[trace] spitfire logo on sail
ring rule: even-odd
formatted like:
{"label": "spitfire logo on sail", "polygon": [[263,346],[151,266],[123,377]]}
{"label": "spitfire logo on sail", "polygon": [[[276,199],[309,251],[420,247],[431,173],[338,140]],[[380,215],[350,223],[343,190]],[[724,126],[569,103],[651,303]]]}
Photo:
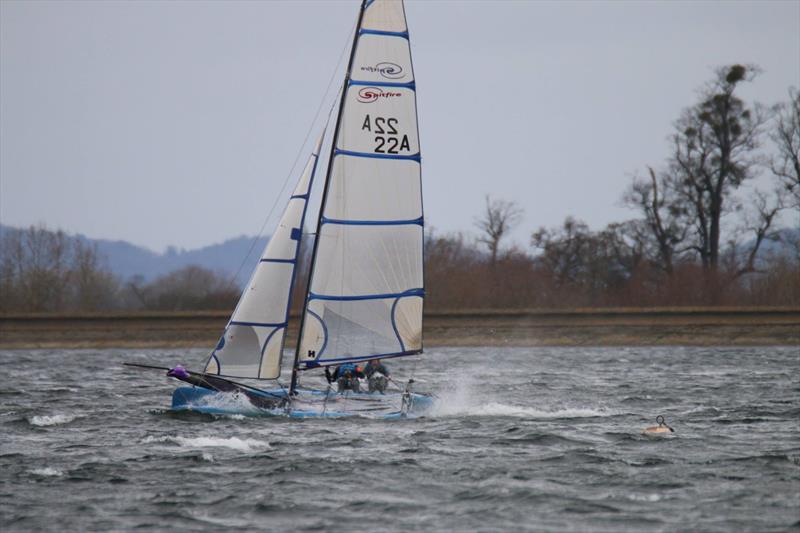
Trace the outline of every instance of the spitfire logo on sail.
{"label": "spitfire logo on sail", "polygon": [[394,98],[402,96],[400,92],[386,91],[377,87],[364,87],[358,91],[357,100],[362,103],[371,103],[383,98]]}
{"label": "spitfire logo on sail", "polygon": [[400,65],[389,62],[382,62],[372,66],[362,66],[360,71],[371,73],[377,72],[383,77],[389,79],[398,79],[404,77],[403,69]]}

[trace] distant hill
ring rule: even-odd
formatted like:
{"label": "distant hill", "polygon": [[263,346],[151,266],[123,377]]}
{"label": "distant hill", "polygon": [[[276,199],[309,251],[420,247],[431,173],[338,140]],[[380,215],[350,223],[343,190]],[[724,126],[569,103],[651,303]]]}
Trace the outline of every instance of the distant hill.
{"label": "distant hill", "polygon": [[[269,238],[261,237],[253,244],[254,238],[245,235],[193,250],[180,250],[172,246],[164,253],[158,253],[143,247],[119,240],[92,239],[80,234],[73,236],[82,241],[96,245],[99,255],[105,259],[110,270],[124,281],[136,276],[142,276],[146,282],[175,270],[191,265],[197,265],[219,273],[235,275],[244,261],[237,281],[242,285],[246,282]],[[19,231],[18,227],[0,226],[0,233]],[[244,260],[252,246],[252,252]]]}
{"label": "distant hill", "polygon": [[[265,237],[258,238],[254,244],[254,237],[242,236],[230,239],[223,242],[192,250],[181,250],[170,246],[165,253],[159,253],[122,241],[115,241],[99,239],[89,239],[79,234],[78,237],[96,244],[98,252],[107,259],[110,270],[124,280],[138,275],[149,281],[172,271],[191,265],[198,265],[216,272],[234,275],[240,269],[238,282],[244,283],[255,265],[269,238]],[[250,250],[249,257],[245,260]]]}
{"label": "distant hill", "polygon": [[[776,231],[777,240],[768,239],[762,243],[759,252],[759,256],[763,257],[768,255],[777,256],[781,255],[791,258],[797,251],[796,245],[800,242],[800,228],[783,228]],[[753,241],[749,241],[746,246],[752,246]]]}
{"label": "distant hill", "polygon": [[[755,267],[759,270],[767,270],[772,262],[779,257],[794,263],[800,260],[800,228],[780,228],[773,233],[772,238],[768,238],[762,241],[757,255],[755,259]],[[743,243],[738,250],[739,261],[746,262],[749,251],[753,246],[756,241],[751,239]]]}

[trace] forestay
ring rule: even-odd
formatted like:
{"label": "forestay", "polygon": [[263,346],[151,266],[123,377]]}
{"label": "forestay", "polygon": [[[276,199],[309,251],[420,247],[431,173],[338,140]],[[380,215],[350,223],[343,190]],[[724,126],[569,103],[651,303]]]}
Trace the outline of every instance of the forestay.
{"label": "forestay", "polygon": [[207,373],[230,377],[266,379],[276,379],[280,374],[281,361],[291,302],[291,293],[294,282],[304,220],[320,148],[324,135],[323,131],[294,191],[274,233],[270,239],[246,287],[217,346],[210,356],[205,369]]}
{"label": "forestay", "polygon": [[348,74],[326,186],[327,190],[320,220],[317,245],[298,354],[300,368],[381,357],[394,357],[419,353],[422,349],[423,271],[423,218],[415,86],[404,8],[400,0],[367,0],[354,43],[355,50]]}

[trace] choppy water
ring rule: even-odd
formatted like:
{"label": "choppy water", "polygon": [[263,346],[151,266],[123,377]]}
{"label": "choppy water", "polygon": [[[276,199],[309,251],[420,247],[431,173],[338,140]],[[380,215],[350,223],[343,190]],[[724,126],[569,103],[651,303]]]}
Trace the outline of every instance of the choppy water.
{"label": "choppy water", "polygon": [[[423,419],[395,421],[328,419],[303,420],[172,415],[165,412],[173,385],[157,373],[139,373],[122,368],[122,360],[167,364],[202,360],[202,351],[12,351],[0,352],[4,382],[0,391],[0,522],[3,530],[126,530],[136,528],[191,530],[461,530],[632,531],[649,530],[756,531],[793,529],[800,526],[800,359],[797,348],[671,348],[511,348],[431,349],[419,362],[392,363],[393,374],[420,378],[419,389],[434,392],[441,398],[434,412]],[[645,437],[639,432],[662,413],[677,432],[666,438]]]}

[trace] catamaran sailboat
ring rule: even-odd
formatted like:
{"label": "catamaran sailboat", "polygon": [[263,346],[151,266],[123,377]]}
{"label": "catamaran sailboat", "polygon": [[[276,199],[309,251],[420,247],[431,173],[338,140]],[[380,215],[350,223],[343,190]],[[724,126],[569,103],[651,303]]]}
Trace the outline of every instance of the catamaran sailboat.
{"label": "catamaran sailboat", "polygon": [[[386,395],[302,388],[300,377],[309,371],[335,365],[422,354],[423,274],[423,215],[415,85],[403,0],[362,0],[333,133],[308,280],[289,387],[259,388],[233,380],[275,380],[279,379],[306,212],[324,135],[318,140],[277,227],[265,249],[215,349],[211,353],[202,372],[190,372],[178,366],[168,374],[194,385],[174,391],[172,409],[213,413],[246,412],[311,416],[337,416],[366,413],[397,417],[429,407],[432,398],[411,392],[411,380],[397,391]],[[230,401],[231,397],[247,400],[244,404]]]}

